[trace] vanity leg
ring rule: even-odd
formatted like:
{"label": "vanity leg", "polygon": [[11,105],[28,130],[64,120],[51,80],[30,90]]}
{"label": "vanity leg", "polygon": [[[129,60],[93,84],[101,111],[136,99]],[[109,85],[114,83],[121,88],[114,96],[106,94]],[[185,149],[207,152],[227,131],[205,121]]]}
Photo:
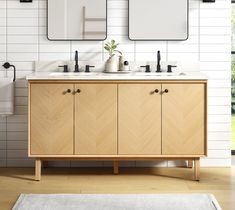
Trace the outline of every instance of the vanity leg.
{"label": "vanity leg", "polygon": [[42,162],[40,158],[37,158],[35,161],[35,179],[36,181],[40,181],[41,179],[41,168]]}
{"label": "vanity leg", "polygon": [[193,160],[188,160],[188,168],[193,168]]}
{"label": "vanity leg", "polygon": [[195,181],[199,181],[200,179],[200,158],[198,158],[194,160],[194,179]]}
{"label": "vanity leg", "polygon": [[117,175],[118,175],[119,171],[119,162],[118,161],[114,161],[113,166],[114,174]]}

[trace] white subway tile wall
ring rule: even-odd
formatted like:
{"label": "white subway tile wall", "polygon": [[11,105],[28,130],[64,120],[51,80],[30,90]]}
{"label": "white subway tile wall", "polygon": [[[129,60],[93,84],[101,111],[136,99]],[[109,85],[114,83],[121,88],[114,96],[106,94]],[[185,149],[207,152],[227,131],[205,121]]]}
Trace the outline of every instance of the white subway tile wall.
{"label": "white subway tile wall", "polygon": [[[231,108],[230,104],[231,98],[230,94],[231,90],[230,70],[231,52],[230,24],[231,4],[231,0],[216,0],[216,3],[203,3],[202,0],[189,0],[190,11],[189,16],[189,31],[190,35],[188,41],[178,42],[156,41],[152,42],[136,41],[132,41],[128,40],[128,0],[108,0],[108,39],[116,39],[120,44],[120,50],[125,53],[126,57],[130,60],[135,61],[156,61],[156,51],[161,49],[163,61],[200,61],[201,67],[201,71],[209,76],[209,84],[208,135],[209,141],[208,145],[209,151],[208,158],[202,159],[202,166],[218,166],[223,167],[230,166],[231,162],[230,152],[231,120]],[[74,56],[74,52],[77,48],[80,53],[79,60],[92,60],[105,61],[107,55],[103,49],[104,42],[96,42],[66,41],[62,42],[54,41],[48,41],[46,37],[46,0],[33,0],[33,3],[20,3],[19,0],[0,0],[0,63],[8,61],[14,64],[17,68],[17,78],[15,92],[15,115],[13,116],[0,118],[0,167],[24,167],[33,166],[34,162],[27,157],[27,83],[24,76],[34,71],[34,65],[33,61],[54,60],[61,59],[68,60],[72,60]],[[128,161],[121,164],[123,166],[133,167],[137,166],[141,167],[148,166],[167,166],[184,165],[185,163],[181,161],[155,161],[151,162],[135,161]],[[110,166],[111,162],[102,162],[62,161],[60,162],[52,162],[50,166],[65,166],[69,167],[90,166]],[[4,74],[4,70],[0,67],[0,76]]]}

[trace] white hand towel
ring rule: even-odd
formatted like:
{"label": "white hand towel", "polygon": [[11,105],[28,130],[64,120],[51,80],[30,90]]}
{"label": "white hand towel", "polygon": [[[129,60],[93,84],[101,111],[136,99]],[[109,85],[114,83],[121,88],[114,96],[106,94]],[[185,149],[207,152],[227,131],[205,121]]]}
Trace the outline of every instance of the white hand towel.
{"label": "white hand towel", "polygon": [[13,78],[0,78],[0,115],[10,115],[14,114],[14,85]]}

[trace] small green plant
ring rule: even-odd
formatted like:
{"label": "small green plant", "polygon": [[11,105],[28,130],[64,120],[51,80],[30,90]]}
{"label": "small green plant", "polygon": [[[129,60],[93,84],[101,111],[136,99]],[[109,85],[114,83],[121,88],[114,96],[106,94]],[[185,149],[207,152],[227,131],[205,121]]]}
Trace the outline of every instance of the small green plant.
{"label": "small green plant", "polygon": [[117,48],[119,44],[118,42],[117,44],[115,40],[111,40],[110,42],[105,43],[104,49],[107,51],[108,51],[110,57],[112,57],[118,53],[118,54],[122,55],[122,53],[118,50],[117,49]]}

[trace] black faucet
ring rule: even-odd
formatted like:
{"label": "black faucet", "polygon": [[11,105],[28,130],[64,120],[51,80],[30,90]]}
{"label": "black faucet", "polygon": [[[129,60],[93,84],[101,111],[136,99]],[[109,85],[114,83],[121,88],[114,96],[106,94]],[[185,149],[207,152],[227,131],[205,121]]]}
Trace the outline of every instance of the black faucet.
{"label": "black faucet", "polygon": [[63,67],[63,72],[65,73],[69,72],[68,69],[68,65],[63,65],[61,66],[57,66],[59,67]]}
{"label": "black faucet", "polygon": [[75,68],[74,72],[79,72],[78,58],[78,51],[75,51]]}
{"label": "black faucet", "polygon": [[90,68],[94,68],[95,66],[86,65],[85,68],[85,72],[88,73],[90,72]]}
{"label": "black faucet", "polygon": [[145,72],[147,73],[151,72],[150,67],[150,65],[146,65],[144,66],[140,66],[141,68],[145,68],[146,69]]}
{"label": "black faucet", "polygon": [[178,67],[175,65],[168,65],[167,68],[167,73],[172,73],[172,68],[174,67]]}
{"label": "black faucet", "polygon": [[157,71],[155,72],[161,72],[161,67],[160,63],[161,59],[160,51],[158,51],[157,54]]}

